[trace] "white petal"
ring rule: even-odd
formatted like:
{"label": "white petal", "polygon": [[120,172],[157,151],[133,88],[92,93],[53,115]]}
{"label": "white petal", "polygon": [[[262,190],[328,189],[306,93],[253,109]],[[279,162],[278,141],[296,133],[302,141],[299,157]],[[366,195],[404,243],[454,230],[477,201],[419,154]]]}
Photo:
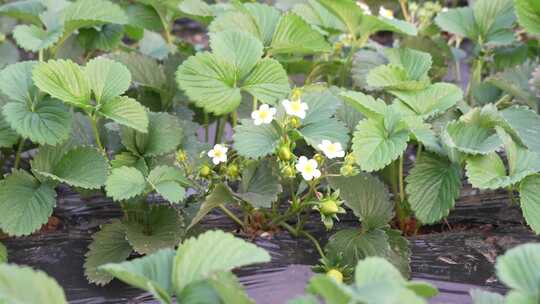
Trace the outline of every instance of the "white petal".
{"label": "white petal", "polygon": [[321,171],[317,169],[315,169],[312,174],[314,178],[319,178],[321,175]]}
{"label": "white petal", "polygon": [[313,179],[313,176],[310,174],[303,172],[302,171],[302,176],[305,180],[309,180],[308,181]]}
{"label": "white petal", "polygon": [[215,153],[216,152],[212,149],[213,150],[208,151],[207,155],[210,157],[214,157]]}
{"label": "white petal", "polygon": [[256,119],[259,117],[260,117],[259,112],[260,111],[253,111],[251,114],[251,118],[255,120]]}
{"label": "white petal", "polygon": [[269,111],[272,116],[274,116],[275,115],[277,111],[276,108],[270,108]]}
{"label": "white petal", "polygon": [[259,111],[268,111],[269,107],[269,105],[267,104],[263,104],[259,107]]}
{"label": "white petal", "polygon": [[302,172],[304,170],[305,164],[301,163],[299,163],[295,165],[295,168],[300,172]]}
{"label": "white petal", "polygon": [[310,164],[315,170],[318,166],[318,164],[316,160],[312,159],[311,158],[308,162],[309,166]]}
{"label": "white petal", "polygon": [[254,125],[258,125],[257,126],[262,124],[264,122],[258,117],[256,118],[254,118]]}
{"label": "white petal", "polygon": [[305,164],[309,161],[308,160],[306,156],[300,156],[299,160],[298,161],[299,164]]}
{"label": "white petal", "polygon": [[340,152],[339,150],[336,154],[337,157],[341,157],[340,158],[345,156],[345,153],[342,149]]}
{"label": "white petal", "polygon": [[296,113],[296,117],[297,116],[302,119],[304,119],[306,115],[306,112],[304,111],[300,111],[302,112]]}
{"label": "white petal", "polygon": [[213,159],[212,157],[212,162],[216,165],[218,165],[220,162],[219,158],[215,157]]}
{"label": "white petal", "polygon": [[222,146],[221,145],[221,149],[224,155],[225,154],[228,152],[228,147]]}

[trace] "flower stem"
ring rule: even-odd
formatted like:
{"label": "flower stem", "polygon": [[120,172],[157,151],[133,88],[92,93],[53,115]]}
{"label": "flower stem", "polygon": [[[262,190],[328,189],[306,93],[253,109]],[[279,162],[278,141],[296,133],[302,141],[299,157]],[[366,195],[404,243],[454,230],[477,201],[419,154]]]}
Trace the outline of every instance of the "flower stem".
{"label": "flower stem", "polygon": [[95,116],[91,116],[90,119],[91,124],[95,139],[96,143],[96,144],[103,154],[106,154],[106,152],[100,138],[99,131],[97,125],[98,120]]}
{"label": "flower stem", "polygon": [[324,259],[326,258],[324,252],[321,247],[318,241],[309,233],[305,231],[301,230],[300,233],[310,239],[313,243],[322,259]]}
{"label": "flower stem", "polygon": [[407,8],[407,0],[399,0],[399,1],[403,15],[405,19],[407,22],[411,22],[411,18]]}
{"label": "flower stem", "polygon": [[222,204],[218,206],[225,214],[239,225],[242,227],[243,227],[246,225],[237,217],[227,208]]}
{"label": "flower stem", "polygon": [[17,149],[16,154],[14,165],[14,169],[18,169],[20,164],[21,156],[22,151],[24,146],[25,140],[25,139],[26,138],[22,137],[19,142]]}

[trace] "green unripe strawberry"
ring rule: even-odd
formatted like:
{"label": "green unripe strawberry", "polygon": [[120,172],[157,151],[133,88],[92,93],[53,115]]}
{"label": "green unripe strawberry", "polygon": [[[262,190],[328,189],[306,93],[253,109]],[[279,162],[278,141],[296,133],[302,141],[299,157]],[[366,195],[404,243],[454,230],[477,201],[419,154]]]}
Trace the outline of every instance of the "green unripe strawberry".
{"label": "green unripe strawberry", "polygon": [[341,283],[343,282],[343,275],[339,270],[335,269],[331,269],[327,271],[326,275],[332,278],[338,282]]}
{"label": "green unripe strawberry", "polygon": [[288,146],[282,146],[279,148],[278,155],[280,159],[280,160],[284,161],[288,161],[292,158],[292,154]]}
{"label": "green unripe strawberry", "polygon": [[320,212],[324,215],[330,216],[338,213],[339,209],[339,207],[336,201],[331,199],[329,199],[322,202],[321,201]]}

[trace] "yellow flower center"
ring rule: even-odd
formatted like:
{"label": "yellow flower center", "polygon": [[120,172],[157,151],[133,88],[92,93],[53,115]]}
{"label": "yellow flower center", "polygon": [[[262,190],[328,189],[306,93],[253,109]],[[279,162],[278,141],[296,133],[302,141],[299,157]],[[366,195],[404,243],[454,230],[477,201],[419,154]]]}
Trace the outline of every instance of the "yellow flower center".
{"label": "yellow flower center", "polygon": [[266,118],[269,116],[269,112],[267,111],[260,110],[259,113],[259,117],[264,120]]}
{"label": "yellow flower center", "polygon": [[214,156],[215,158],[219,158],[219,157],[223,156],[223,154],[221,150],[214,150]]}
{"label": "yellow flower center", "polygon": [[337,145],[335,144],[330,144],[329,146],[328,144],[327,150],[329,153],[333,153],[337,152]]}
{"label": "yellow flower center", "polygon": [[299,112],[303,109],[302,108],[301,102],[297,101],[291,103],[291,109],[295,112]]}
{"label": "yellow flower center", "polygon": [[308,174],[314,173],[313,172],[315,169],[312,165],[308,164],[307,163],[304,167],[304,172]]}

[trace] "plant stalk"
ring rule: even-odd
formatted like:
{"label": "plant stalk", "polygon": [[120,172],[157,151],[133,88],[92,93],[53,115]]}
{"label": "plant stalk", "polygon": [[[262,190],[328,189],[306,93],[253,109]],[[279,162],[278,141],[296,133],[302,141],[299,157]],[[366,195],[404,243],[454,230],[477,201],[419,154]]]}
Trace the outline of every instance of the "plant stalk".
{"label": "plant stalk", "polygon": [[25,139],[26,138],[22,137],[19,142],[16,153],[14,165],[14,169],[18,169],[20,165],[21,158],[21,154],[24,146],[25,140]]}
{"label": "plant stalk", "polygon": [[218,206],[225,214],[239,225],[242,227],[243,227],[246,225],[237,217],[227,208],[222,204]]}
{"label": "plant stalk", "polygon": [[91,116],[90,119],[92,128],[95,138],[96,144],[103,154],[107,154],[106,153],[105,149],[101,141],[99,131],[97,125],[98,120],[95,116]]}

